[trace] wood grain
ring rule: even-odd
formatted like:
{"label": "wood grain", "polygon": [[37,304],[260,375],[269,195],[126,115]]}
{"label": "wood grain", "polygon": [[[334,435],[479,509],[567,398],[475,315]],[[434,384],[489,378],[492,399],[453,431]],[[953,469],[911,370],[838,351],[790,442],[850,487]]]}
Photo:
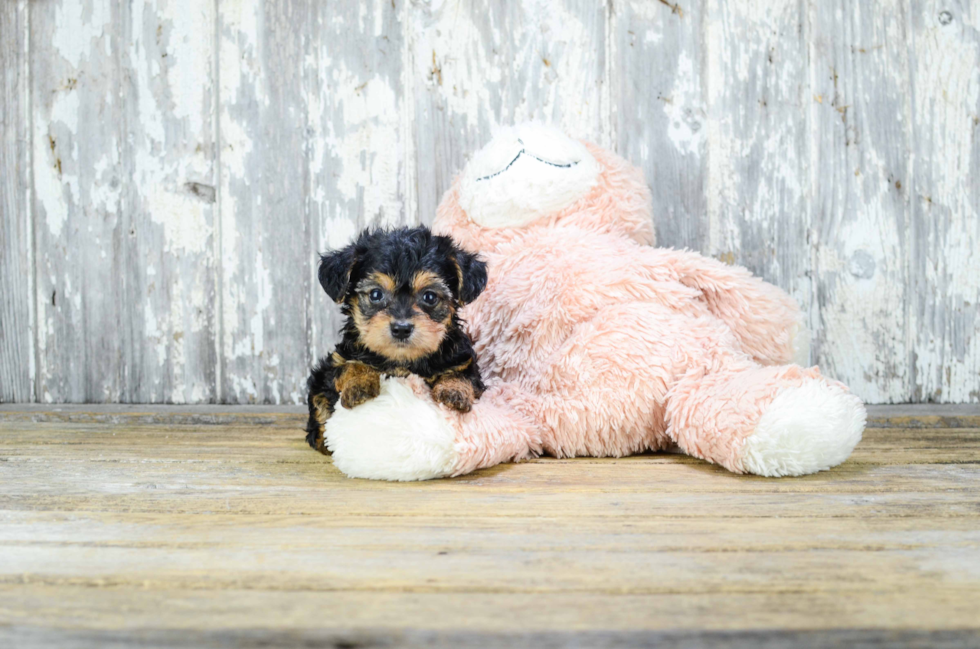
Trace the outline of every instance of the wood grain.
{"label": "wood grain", "polygon": [[702,250],[708,240],[708,213],[705,189],[707,161],[707,108],[703,32],[703,2],[666,3],[631,1],[614,3],[611,17],[613,37],[609,44],[614,63],[611,82],[616,105],[613,114],[617,152],[642,168],[653,195],[653,214],[658,246]]}
{"label": "wood grain", "polygon": [[808,79],[804,5],[794,0],[760,3],[724,0],[710,0],[706,3],[707,81],[707,138],[709,154],[706,191],[709,226],[707,240],[701,243],[701,249],[722,260],[747,267],[756,274],[788,291],[807,313],[810,299],[809,217],[805,200],[809,167],[805,113],[810,98],[804,98]]}
{"label": "wood grain", "polygon": [[33,309],[33,213],[31,209],[29,65],[29,9],[26,1],[0,3],[0,296],[0,402],[34,401],[35,359]]}
{"label": "wood grain", "polygon": [[500,466],[458,479],[416,483],[389,483],[346,479],[325,458],[304,446],[300,427],[214,423],[207,425],[113,424],[30,421],[28,415],[0,417],[0,639],[18,646],[95,645],[212,646],[279,646],[323,642],[392,643],[396,646],[569,646],[616,646],[670,641],[669,646],[825,646],[859,640],[869,646],[970,646],[980,632],[976,606],[980,580],[980,428],[870,428],[849,462],[831,471],[797,479],[742,477],[685,456],[658,454],[619,459],[547,460]]}
{"label": "wood grain", "polygon": [[300,402],[310,358],[309,339],[313,275],[308,200],[310,176],[306,130],[308,97],[320,97],[309,81],[303,64],[314,28],[310,21],[311,4],[301,0],[280,3],[230,0],[218,2],[219,115],[221,138],[221,178],[219,191],[221,280],[221,400],[230,403]]}
{"label": "wood grain", "polygon": [[94,0],[85,12],[71,2],[31,3],[32,135],[37,260],[38,396],[39,401],[206,402],[215,400],[214,263],[210,245],[213,227],[215,133],[211,105],[214,90],[211,76],[213,13],[209,5],[180,6],[153,2],[131,6]]}
{"label": "wood grain", "polygon": [[908,4],[903,0],[876,2],[864,0],[810,4],[811,143],[812,221],[818,316],[814,333],[813,358],[827,374],[845,380],[860,396],[874,403],[907,401],[910,387],[910,349],[906,306],[910,297],[908,280],[910,163],[912,113],[908,56]]}
{"label": "wood grain", "polygon": [[371,0],[361,3],[154,0],[138,3],[9,0],[2,8],[3,132],[0,147],[0,401],[188,403],[302,403],[308,363],[332,346],[341,319],[315,280],[316,253],[342,246],[363,226],[428,223],[453,177],[499,126],[534,118],[611,148],[642,168],[652,190],[659,245],[690,248],[747,267],[790,292],[803,306],[814,333],[812,360],[868,402],[980,402],[980,257],[974,252],[980,242],[980,17],[975,0],[895,0],[817,3],[714,0],[519,0]]}
{"label": "wood grain", "polygon": [[980,3],[915,0],[911,4],[914,117],[913,143],[916,159],[910,197],[911,222],[909,258],[911,287],[908,324],[915,335],[911,339],[911,400],[957,402],[980,401],[980,338],[977,334],[980,310],[980,274],[976,269],[980,244]]}

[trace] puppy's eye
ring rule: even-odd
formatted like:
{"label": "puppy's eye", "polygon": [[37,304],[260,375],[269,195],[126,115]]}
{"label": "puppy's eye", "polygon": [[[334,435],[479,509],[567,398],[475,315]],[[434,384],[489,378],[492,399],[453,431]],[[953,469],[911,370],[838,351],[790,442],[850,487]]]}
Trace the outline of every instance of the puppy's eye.
{"label": "puppy's eye", "polygon": [[383,297],[383,292],[379,289],[375,288],[370,291],[368,295],[369,299],[373,302],[380,302]]}
{"label": "puppy's eye", "polygon": [[438,294],[430,290],[426,291],[422,294],[422,300],[425,305],[431,306],[437,303],[438,299]]}

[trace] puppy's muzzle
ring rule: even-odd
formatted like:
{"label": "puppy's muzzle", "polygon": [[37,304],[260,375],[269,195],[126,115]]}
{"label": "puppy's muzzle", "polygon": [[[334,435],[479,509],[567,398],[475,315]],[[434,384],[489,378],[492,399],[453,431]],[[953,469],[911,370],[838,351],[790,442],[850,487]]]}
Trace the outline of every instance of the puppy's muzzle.
{"label": "puppy's muzzle", "polygon": [[399,321],[395,321],[390,324],[390,330],[392,338],[399,341],[406,341],[412,334],[414,330],[414,326],[411,322]]}

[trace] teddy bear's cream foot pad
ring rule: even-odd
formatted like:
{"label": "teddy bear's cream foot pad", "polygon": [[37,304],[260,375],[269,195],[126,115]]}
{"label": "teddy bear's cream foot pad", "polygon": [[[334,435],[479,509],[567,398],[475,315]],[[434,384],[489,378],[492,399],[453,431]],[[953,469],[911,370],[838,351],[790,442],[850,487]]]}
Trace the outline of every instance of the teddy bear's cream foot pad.
{"label": "teddy bear's cream foot pad", "polygon": [[865,426],[866,415],[863,403],[843,388],[820,379],[807,379],[802,385],[785,389],[778,394],[761,418],[754,431],[743,443],[742,466],[749,473],[770,477],[805,475],[828,469],[844,462],[860,440]]}

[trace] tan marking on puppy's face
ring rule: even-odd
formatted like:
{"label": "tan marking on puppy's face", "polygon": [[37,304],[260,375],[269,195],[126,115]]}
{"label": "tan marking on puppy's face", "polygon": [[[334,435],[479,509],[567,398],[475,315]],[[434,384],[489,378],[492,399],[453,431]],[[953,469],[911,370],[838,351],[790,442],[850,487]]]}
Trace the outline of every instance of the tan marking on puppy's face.
{"label": "tan marking on puppy's face", "polygon": [[397,341],[391,335],[390,328],[393,318],[384,310],[357,325],[362,343],[370,350],[388,359],[399,362],[410,362],[433,353],[438,349],[446,333],[446,327],[441,323],[434,322],[425,315],[414,315],[410,320],[415,326],[413,333],[406,341]]}
{"label": "tan marking on puppy's face", "polygon": [[416,273],[412,279],[411,289],[414,296],[419,297],[428,288],[441,293],[444,297],[447,292],[448,294],[448,289],[440,276],[432,271],[423,270]]}
{"label": "tan marking on puppy's face", "polygon": [[[356,296],[350,303],[350,313],[362,344],[370,350],[390,360],[397,362],[411,362],[434,353],[440,346],[452,321],[453,308],[452,293],[438,274],[425,270],[415,274],[408,286],[399,288],[389,275],[374,272],[359,284]],[[392,337],[390,327],[395,320],[409,322],[415,326],[413,332],[407,340],[401,341]],[[372,300],[371,295],[374,290],[382,291],[381,299]],[[401,317],[397,318],[392,313],[393,308]],[[406,308],[410,309],[406,318]]]}
{"label": "tan marking on puppy's face", "polygon": [[[442,277],[432,271],[420,271],[413,278],[412,286],[414,299],[420,310],[432,320],[440,323],[446,327],[451,323],[452,316],[455,311],[455,306],[452,292]],[[432,302],[428,301],[434,294],[436,300]]]}
{"label": "tan marking on puppy's face", "polygon": [[395,280],[389,275],[377,271],[368,275],[364,283],[369,282],[379,287],[389,295],[393,293],[395,289]]}

